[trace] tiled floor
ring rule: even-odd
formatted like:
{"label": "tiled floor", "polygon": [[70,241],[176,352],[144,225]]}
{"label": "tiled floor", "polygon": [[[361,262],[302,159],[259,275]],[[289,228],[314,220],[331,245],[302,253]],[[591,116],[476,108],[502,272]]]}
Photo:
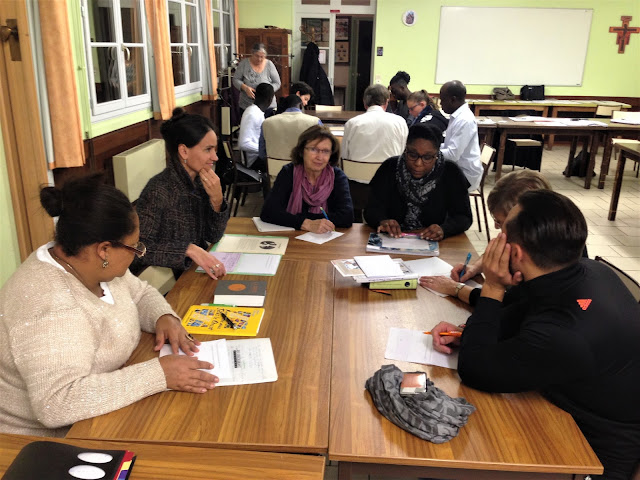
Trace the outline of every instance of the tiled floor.
{"label": "tiled floor", "polygon": [[[553,151],[544,150],[542,165],[542,172],[551,183],[555,190],[569,197],[579,206],[587,221],[589,232],[587,240],[589,257],[593,258],[597,255],[602,256],[640,281],[640,179],[636,179],[632,161],[627,163],[618,207],[616,220],[612,222],[607,219],[613,181],[618,161],[612,159],[609,177],[603,190],[596,189],[597,179],[593,180],[591,189],[587,190],[583,188],[584,180],[576,177],[566,178],[561,174],[566,165],[569,147],[560,145],[554,147]],[[248,196],[245,206],[239,209],[238,216],[259,216],[262,204],[262,193],[255,193]],[[479,233],[473,205],[474,213],[474,223],[467,233],[477,252],[483,252],[487,243],[485,232]],[[325,480],[336,480],[338,475],[336,462],[331,462],[326,467]],[[353,480],[401,480],[388,477],[356,475]],[[494,174],[490,172],[485,185],[487,195],[494,184]],[[490,225],[491,236],[495,236],[497,230]],[[596,169],[599,174],[600,155],[599,155]],[[506,167],[505,173],[510,171],[510,167]]]}
{"label": "tiled floor", "polygon": [[[593,258],[597,255],[602,256],[640,281],[640,180],[636,178],[633,169],[633,162],[627,162],[617,213],[616,221],[607,220],[610,199],[617,162],[612,158],[610,172],[603,190],[596,189],[597,179],[592,180],[592,188],[588,190],[583,189],[584,179],[574,177],[566,178],[561,174],[566,165],[569,147],[556,145],[552,151],[545,150],[543,155],[542,172],[551,183],[555,190],[569,197],[579,206],[587,221],[589,230],[587,241],[589,257]],[[239,207],[238,216],[259,216],[262,204],[262,193],[254,193],[249,195],[244,207]],[[479,233],[472,200],[472,208],[474,212],[474,223],[467,233],[476,250],[483,253],[487,243],[485,232]],[[495,182],[493,173],[489,173],[485,187],[485,194],[489,193]],[[492,238],[497,233],[489,219]],[[596,171],[599,173],[601,153],[598,158]],[[503,172],[508,173],[511,167],[507,166]]]}

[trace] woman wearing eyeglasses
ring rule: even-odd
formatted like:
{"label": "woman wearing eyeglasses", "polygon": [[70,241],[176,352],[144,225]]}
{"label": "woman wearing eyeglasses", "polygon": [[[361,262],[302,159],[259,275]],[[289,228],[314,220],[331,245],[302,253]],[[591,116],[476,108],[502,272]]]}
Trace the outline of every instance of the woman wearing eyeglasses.
{"label": "woman wearing eyeglasses", "polygon": [[369,184],[370,192],[368,204],[364,211],[364,218],[371,227],[396,237],[405,232],[419,233],[421,238],[436,241],[461,233],[468,229],[472,223],[472,216],[465,177],[454,162],[445,161],[439,151],[439,147],[442,141],[442,132],[431,124],[418,124],[410,128],[404,153],[399,157],[391,157],[382,164]]}
{"label": "woman wearing eyeglasses", "polygon": [[270,193],[265,202],[260,216],[263,221],[317,233],[324,233],[332,231],[337,227],[349,228],[353,221],[353,209],[347,176],[337,166],[340,154],[339,143],[328,128],[316,124],[304,131],[300,136],[297,144],[291,152],[292,162],[284,166],[277,176]]}
{"label": "woman wearing eyeglasses", "polygon": [[[41,192],[41,203],[50,216],[58,218],[54,241],[40,247],[29,256],[0,290],[0,399],[0,432],[45,436],[62,436],[74,422],[113,411],[168,388],[197,393],[213,389],[218,378],[197,369],[212,367],[208,362],[197,361],[198,343],[184,329],[175,313],[159,292],[130,273],[128,268],[134,257],[145,255],[145,246],[139,242],[139,226],[137,214],[123,193],[92,176],[67,182],[62,188],[46,187]],[[180,347],[188,356],[170,355],[122,368],[139,342],[142,330],[156,334],[156,352],[168,341],[176,354]]]}
{"label": "woman wearing eyeglasses", "polygon": [[217,159],[218,139],[211,121],[204,116],[188,114],[181,108],[176,108],[171,119],[163,123],[161,129],[168,157],[167,168],[149,180],[136,203],[136,209],[140,218],[140,237],[149,249],[146,256],[135,261],[130,270],[136,275],[147,266],[171,267],[176,278],[194,262],[215,280],[226,274],[224,264],[207,251],[208,244],[218,242],[224,233],[229,216],[229,208],[223,197],[220,180],[214,170]]}

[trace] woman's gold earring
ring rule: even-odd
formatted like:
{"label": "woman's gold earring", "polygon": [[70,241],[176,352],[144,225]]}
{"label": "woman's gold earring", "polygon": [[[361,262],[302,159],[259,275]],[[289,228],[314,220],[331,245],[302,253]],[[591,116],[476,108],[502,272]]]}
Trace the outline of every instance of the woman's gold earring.
{"label": "woman's gold earring", "polygon": [[105,269],[107,268],[109,264],[108,260],[105,259],[102,264],[102,268]]}

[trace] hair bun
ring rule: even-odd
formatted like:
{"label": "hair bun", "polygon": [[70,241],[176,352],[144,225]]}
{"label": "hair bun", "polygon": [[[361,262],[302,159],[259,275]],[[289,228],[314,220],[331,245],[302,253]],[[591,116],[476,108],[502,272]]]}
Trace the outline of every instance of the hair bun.
{"label": "hair bun", "polygon": [[63,196],[62,191],[54,187],[43,187],[40,192],[40,200],[43,207],[48,214],[52,217],[57,217],[61,215],[63,208]]}
{"label": "hair bun", "polygon": [[186,110],[182,107],[176,107],[172,112],[172,119],[176,119],[183,116],[187,114]]}

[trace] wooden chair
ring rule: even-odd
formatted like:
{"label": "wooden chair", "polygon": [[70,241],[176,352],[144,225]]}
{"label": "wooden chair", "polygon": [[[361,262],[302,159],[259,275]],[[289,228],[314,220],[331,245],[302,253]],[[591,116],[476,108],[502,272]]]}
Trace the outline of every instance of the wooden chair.
{"label": "wooden chair", "polygon": [[480,184],[478,189],[468,194],[474,199],[479,232],[482,232],[480,215],[478,201],[480,200],[481,202],[487,238],[488,243],[491,240],[484,192],[484,183],[496,153],[495,149],[485,144],[482,149],[481,158],[483,165],[483,173]]}
{"label": "wooden chair", "polygon": [[640,283],[623,271],[611,263],[606,260],[602,257],[596,255],[595,260],[596,261],[603,263],[613,270],[622,281],[629,290],[638,303],[640,303]]}
{"label": "wooden chair", "polygon": [[621,106],[616,106],[598,105],[595,114],[596,117],[607,118],[611,118],[614,112],[619,111],[621,110]]}
{"label": "wooden chair", "polygon": [[339,112],[343,110],[343,106],[339,105],[316,105],[316,112]]}
{"label": "wooden chair", "polygon": [[[130,202],[135,203],[149,179],[166,168],[166,157],[164,141],[159,139],[153,139],[113,157],[114,180],[115,186],[126,194]],[[176,281],[173,272],[170,268],[155,266],[148,266],[137,277],[148,283],[164,295],[172,288]]]}
{"label": "wooden chair", "polygon": [[267,173],[269,179],[270,187],[274,184],[276,178],[281,169],[286,165],[292,161],[290,160],[285,160],[271,157],[267,157],[266,167]]}

